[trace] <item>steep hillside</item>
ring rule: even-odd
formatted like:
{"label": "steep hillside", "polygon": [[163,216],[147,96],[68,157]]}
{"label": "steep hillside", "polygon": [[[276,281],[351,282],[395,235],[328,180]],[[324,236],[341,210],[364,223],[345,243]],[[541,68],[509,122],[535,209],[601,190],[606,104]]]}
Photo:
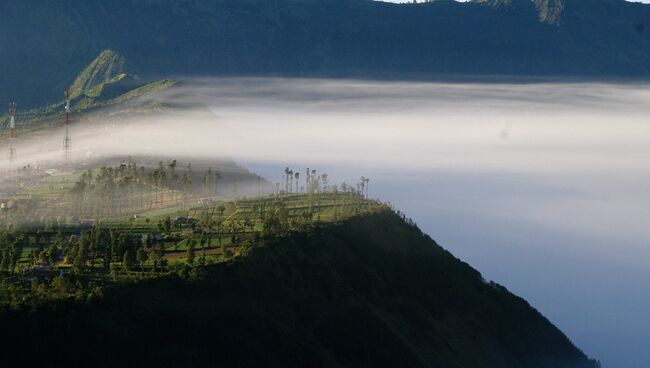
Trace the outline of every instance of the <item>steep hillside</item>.
{"label": "steep hillside", "polygon": [[54,2],[31,0],[9,0],[1,2],[0,50],[4,56],[0,61],[0,101],[17,100],[22,107],[31,107],[59,100],[63,90],[72,85],[83,89],[98,81],[106,82],[118,76],[122,63],[116,58],[107,69],[92,69],[87,78],[75,84],[75,75],[103,49],[112,49],[124,55],[135,74],[147,78],[217,75],[258,75],[421,78],[455,75],[503,75],[564,76],[596,78],[628,77],[645,78],[650,75],[650,6],[621,0],[479,0],[462,3],[446,0],[417,4],[396,4],[362,0],[156,0],[69,0]]}
{"label": "steep hillside", "polygon": [[[111,50],[104,50],[87,66],[77,74],[69,90],[72,103],[73,121],[85,118],[90,114],[94,114],[95,119],[99,118],[105,108],[110,107],[110,112],[122,111],[128,115],[140,115],[152,112],[164,106],[162,101],[155,98],[156,94],[164,91],[176,85],[176,81],[170,79],[156,80],[147,80],[131,74],[125,66],[126,60],[123,56]],[[52,126],[56,126],[61,123],[64,109],[64,96],[61,92],[58,102],[42,107],[38,107],[27,110],[19,110],[17,117],[17,127],[19,135],[24,138],[34,131]],[[0,122],[0,129],[5,128],[9,122],[6,115]]]}
{"label": "steep hillside", "polygon": [[72,302],[44,307],[35,311],[5,311],[0,313],[0,344],[25,363],[69,364],[71,360],[103,366],[228,366],[337,367],[384,366],[401,367],[578,368],[597,367],[555,327],[525,301],[498,285],[485,282],[477,271],[454,257],[417,229],[388,210],[376,214],[353,218],[337,225],[324,225],[306,233],[298,233],[253,249],[251,254],[226,264],[209,266],[188,279],[168,278],[149,281],[109,290],[102,299],[91,302]]}

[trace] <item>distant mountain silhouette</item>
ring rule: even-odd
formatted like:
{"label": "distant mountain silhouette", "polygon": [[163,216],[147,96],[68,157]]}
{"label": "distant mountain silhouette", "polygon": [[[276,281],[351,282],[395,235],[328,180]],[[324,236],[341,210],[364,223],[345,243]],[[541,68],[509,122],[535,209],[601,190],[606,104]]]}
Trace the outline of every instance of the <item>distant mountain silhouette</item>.
{"label": "distant mountain silhouette", "polygon": [[[17,100],[22,108],[60,100],[63,89],[72,85],[77,73],[105,49],[113,49],[125,57],[132,72],[143,77],[165,77],[219,75],[257,75],[404,78],[429,78],[453,75],[564,76],[594,78],[647,78],[650,74],[650,6],[618,0],[477,0],[468,3],[440,0],[418,4],[396,4],[362,0],[78,0],[47,2],[35,0],[5,0],[0,6],[3,19],[0,23],[0,101]],[[117,60],[113,69],[101,71],[96,76],[113,76],[123,65]]]}

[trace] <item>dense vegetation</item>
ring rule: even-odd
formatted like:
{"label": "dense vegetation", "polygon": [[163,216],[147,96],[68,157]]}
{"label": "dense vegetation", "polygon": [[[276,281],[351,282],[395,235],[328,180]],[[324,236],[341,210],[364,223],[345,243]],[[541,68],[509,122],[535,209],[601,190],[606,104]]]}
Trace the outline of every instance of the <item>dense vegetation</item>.
{"label": "dense vegetation", "polygon": [[44,2],[36,0],[9,0],[1,3],[0,49],[5,57],[0,60],[0,101],[18,101],[22,107],[31,107],[61,100],[62,91],[73,83],[76,74],[104,49],[113,49],[123,54],[134,73],[142,76],[291,75],[374,77],[432,77],[436,75],[510,75],[614,77],[620,76],[647,77],[650,72],[649,6],[618,0],[482,0],[460,3],[447,0],[401,5],[364,0],[168,0],[153,1],[131,0],[68,0],[60,2]]}
{"label": "dense vegetation", "polygon": [[556,328],[524,301],[497,284],[484,282],[480,274],[442,249],[407,220],[386,209],[370,215],[354,217],[337,224],[320,224],[307,231],[292,232],[265,240],[245,257],[205,267],[192,274],[178,274],[104,290],[101,297],[92,296],[88,302],[67,300],[29,310],[0,312],[0,344],[25,363],[69,364],[69,359],[101,366],[130,365],[163,366],[304,366],[499,367],[596,367]]}
{"label": "dense vegetation", "polygon": [[[332,184],[326,173],[286,168],[271,194],[249,197],[239,196],[236,181],[225,185],[218,170],[197,170],[171,160],[148,168],[130,161],[122,165],[66,174],[69,185],[44,185],[49,177],[37,173],[20,187],[37,194],[39,186],[50,189],[55,200],[42,207],[33,198],[14,201],[11,207],[3,207],[0,245],[0,344],[28,364],[63,364],[72,357],[94,365],[201,366],[218,364],[228,366],[407,366],[484,367],[597,367],[598,363],[587,359],[562,333],[524,301],[497,284],[485,282],[477,271],[456,259],[420,231],[411,220],[382,203],[367,199],[369,179],[362,176],[355,184]],[[60,214],[56,218],[44,216],[48,209]]]}
{"label": "dense vegetation", "polygon": [[216,170],[193,171],[191,163],[181,170],[174,159],[165,165],[161,161],[155,168],[146,168],[130,161],[116,167],[107,167],[68,174],[69,184],[52,185],[47,174],[19,178],[21,190],[29,195],[19,199],[20,193],[0,196],[0,304],[18,308],[37,305],[51,299],[75,297],[83,299],[102,292],[100,285],[160,276],[176,272],[188,273],[191,268],[228,260],[245,254],[263,241],[297,231],[306,231],[323,221],[336,222],[354,215],[375,211],[384,205],[366,199],[368,178],[362,177],[356,189],[345,183],[340,186],[329,183],[327,174],[308,169],[301,183],[298,172],[285,168],[284,188],[277,182],[275,193],[248,198],[240,195],[236,176],[229,184],[230,188],[223,190],[222,175]]}

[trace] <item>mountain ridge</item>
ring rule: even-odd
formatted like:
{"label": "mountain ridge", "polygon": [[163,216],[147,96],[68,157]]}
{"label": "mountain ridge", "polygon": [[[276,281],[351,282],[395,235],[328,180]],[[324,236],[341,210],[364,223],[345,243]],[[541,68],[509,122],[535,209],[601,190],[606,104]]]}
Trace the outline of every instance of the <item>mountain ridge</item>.
{"label": "mountain ridge", "polygon": [[[219,364],[226,366],[343,367],[374,366],[512,368],[598,368],[599,363],[586,357],[566,336],[526,302],[498,284],[485,282],[478,272],[443,249],[408,220],[389,210],[383,210],[372,214],[354,217],[338,224],[320,225],[308,232],[298,232],[272,240],[231,262],[193,271],[187,278],[169,277],[109,289],[100,299],[86,303],[71,301],[30,311],[0,311],[0,322],[10,334],[0,334],[0,343],[34,364],[43,359],[52,364],[72,355],[82,362],[101,355],[98,365],[114,366],[123,357],[128,357],[131,364],[150,366],[201,366]],[[30,339],[43,340],[41,354],[27,354]],[[64,340],[53,338],[63,331],[75,331]]]}
{"label": "mountain ridge", "polygon": [[75,79],[70,88],[70,97],[73,99],[95,88],[99,88],[101,90],[94,93],[94,95],[101,94],[104,85],[118,82],[126,78],[125,69],[126,58],[111,50],[103,50],[86,68],[85,67]]}
{"label": "mountain ridge", "polygon": [[[177,81],[170,79],[153,80],[143,79],[129,73],[126,67],[127,61],[123,56],[112,50],[108,49],[103,51],[77,74],[69,90],[73,115],[73,121],[77,119],[77,115],[84,116],[105,108],[114,107],[113,112],[120,110],[125,111],[140,109],[140,114],[162,108],[167,105],[154,96],[177,85]],[[50,105],[19,111],[17,115],[18,122],[17,127],[20,134],[32,133],[52,125],[55,121],[60,121],[65,101],[62,94],[61,99]],[[0,122],[0,129],[8,124],[8,118]]]}
{"label": "mountain ridge", "polygon": [[560,24],[561,19],[564,9],[564,0],[471,0],[475,3],[480,4],[487,4],[495,8],[504,7],[512,7],[515,3],[519,6],[526,6],[532,3],[535,7],[538,13],[539,21],[543,23],[551,24],[556,26]]}
{"label": "mountain ridge", "polygon": [[126,58],[133,73],[147,79],[217,76],[257,76],[424,79],[442,76],[494,76],[605,79],[620,78],[647,79],[650,74],[650,6],[621,0],[498,0],[466,2],[438,1],[416,4],[398,4],[359,0],[262,1],[196,0],[172,1],[66,0],[58,6],[33,0],[9,0],[0,5],[6,21],[0,23],[0,49],[7,57],[0,60],[0,100],[15,100],[23,107],[32,107],[59,100],[63,90],[73,84],[76,74],[102,50],[114,49]]}

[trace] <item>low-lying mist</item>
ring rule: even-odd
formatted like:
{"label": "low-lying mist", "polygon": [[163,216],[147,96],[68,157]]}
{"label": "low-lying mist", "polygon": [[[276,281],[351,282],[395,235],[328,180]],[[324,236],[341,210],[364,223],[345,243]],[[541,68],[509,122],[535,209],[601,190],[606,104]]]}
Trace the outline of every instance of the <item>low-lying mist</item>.
{"label": "low-lying mist", "polygon": [[[136,117],[126,117],[117,112],[83,118],[72,127],[73,148],[72,159],[83,161],[93,157],[137,155],[209,158],[222,157],[285,164],[314,165],[320,163],[367,167],[424,170],[436,169],[533,173],[586,173],[609,172],[612,167],[627,172],[642,171],[650,160],[647,144],[650,140],[650,133],[645,119],[649,111],[650,88],[638,86],[587,84],[535,84],[529,85],[351,82],[316,80],[250,79],[220,79],[184,82],[183,86],[152,97],[185,109],[163,111]],[[19,143],[19,165],[60,163],[63,131],[50,131],[45,135]]]}
{"label": "low-lying mist", "polygon": [[[142,156],[206,162],[227,157],[274,182],[280,182],[284,166],[303,171],[306,166],[329,174],[332,182],[354,182],[361,174],[370,178],[370,195],[392,203],[412,216],[435,239],[485,274],[528,299],[571,337],[580,347],[609,366],[639,366],[650,363],[648,326],[650,322],[650,273],[647,269],[650,251],[650,85],[576,83],[496,84],[418,83],[283,79],[188,79],[178,87],[153,97],[177,108],[128,119],[108,110],[102,119],[83,119],[72,126],[73,158],[78,163],[112,157]],[[56,166],[61,161],[62,131],[48,131],[47,136],[23,138],[18,147],[19,165]]]}

